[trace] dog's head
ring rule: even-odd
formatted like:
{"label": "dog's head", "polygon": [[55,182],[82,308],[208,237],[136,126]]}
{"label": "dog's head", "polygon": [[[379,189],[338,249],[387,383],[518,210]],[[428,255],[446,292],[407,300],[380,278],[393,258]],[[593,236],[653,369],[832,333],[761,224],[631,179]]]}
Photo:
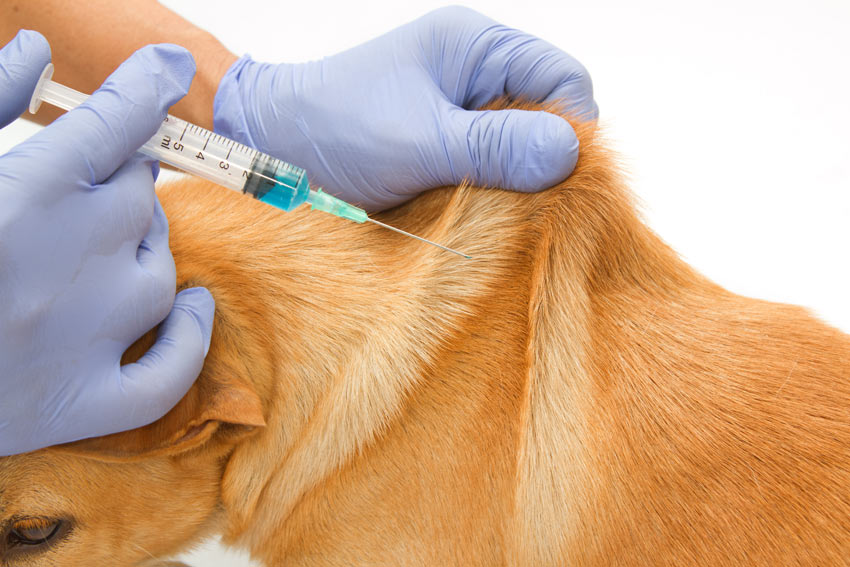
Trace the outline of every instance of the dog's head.
{"label": "dog's head", "polygon": [[[261,402],[249,386],[238,380],[221,355],[221,344],[214,343],[204,371],[190,391],[172,411],[153,424],[132,431],[96,438],[0,459],[0,565],[33,567],[69,565],[162,565],[156,559],[174,554],[215,529],[220,503],[220,484],[227,457],[237,442],[264,424]],[[132,348],[127,358],[135,358],[152,339],[148,336]]]}

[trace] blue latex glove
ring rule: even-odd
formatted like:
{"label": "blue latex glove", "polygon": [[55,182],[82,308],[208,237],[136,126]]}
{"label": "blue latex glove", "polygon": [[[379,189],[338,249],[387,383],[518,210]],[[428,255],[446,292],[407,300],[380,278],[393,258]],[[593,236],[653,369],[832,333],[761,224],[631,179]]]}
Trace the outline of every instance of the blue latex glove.
{"label": "blue latex glove", "polygon": [[[187,93],[195,65],[187,51],[174,45],[145,47],[125,62],[83,106],[71,111],[0,158],[0,455],[19,453],[54,444],[144,426],[165,414],[186,392],[200,372],[209,345],[214,305],[211,295],[203,287],[187,290],[175,296],[176,273],[168,242],[168,224],[154,192],[156,164],[134,152],[155,133],[170,106]],[[0,113],[4,126],[25,108],[39,74],[51,56],[46,40],[36,32],[22,32],[0,52]],[[164,319],[155,345],[136,363],[120,366],[120,358],[129,345]]]}
{"label": "blue latex glove", "polygon": [[442,8],[360,46],[322,60],[301,64],[262,64],[244,56],[229,69],[219,85],[213,110],[216,131],[307,169],[311,182],[351,202],[375,211],[398,204],[427,189],[461,182],[465,177],[477,184],[532,192],[554,185],[573,171],[578,155],[578,143],[572,128],[563,119],[547,113],[513,110],[482,112],[470,111],[501,95],[533,101],[564,101],[564,107],[592,120],[598,116],[588,72],[572,57],[540,39],[501,25],[468,8]]}

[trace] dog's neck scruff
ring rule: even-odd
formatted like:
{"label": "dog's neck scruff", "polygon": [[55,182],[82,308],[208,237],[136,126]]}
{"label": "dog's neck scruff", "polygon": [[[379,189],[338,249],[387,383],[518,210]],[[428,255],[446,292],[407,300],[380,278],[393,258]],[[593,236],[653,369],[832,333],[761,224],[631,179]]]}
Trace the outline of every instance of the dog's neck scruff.
{"label": "dog's neck scruff", "polygon": [[[190,181],[162,188],[160,198],[169,220],[180,287],[207,286],[217,300],[211,348],[203,372],[187,396],[162,420],[137,430],[71,444],[55,451],[120,464],[187,461],[214,468],[219,500],[196,530],[198,536],[215,531],[274,566],[298,557],[338,564],[602,564],[625,548],[633,556],[710,557],[747,530],[734,509],[747,501],[749,479],[768,483],[774,493],[759,496],[769,509],[792,490],[773,473],[780,467],[802,474],[807,466],[771,453],[773,440],[784,438],[784,425],[769,433],[763,420],[774,408],[742,398],[742,381],[755,390],[769,385],[756,368],[785,376],[788,368],[762,344],[762,358],[736,354],[752,345],[766,305],[729,294],[690,269],[638,219],[629,194],[593,124],[573,122],[582,147],[575,173],[555,188],[533,195],[463,186],[432,191],[376,218],[473,256],[470,261],[378,228],[301,210],[286,214],[217,187]],[[732,456],[720,466],[713,450],[734,455],[736,441],[759,457],[751,462]],[[792,378],[773,407],[804,395]],[[800,444],[825,454],[834,449],[806,442],[807,423],[796,423]],[[701,552],[683,552],[672,541],[688,542],[701,529]],[[136,359],[152,341],[150,334],[125,355]],[[807,359],[794,372],[813,374],[819,362]],[[722,433],[729,422],[745,438],[731,441]],[[789,321],[806,315],[789,307],[778,312]],[[729,395],[734,409],[718,413],[719,399]],[[696,495],[685,479],[707,477]],[[722,328],[732,312],[740,315],[734,331]],[[735,527],[732,540],[715,530],[720,525]]]}
{"label": "dog's neck scruff", "polygon": [[[286,215],[222,189],[188,182],[162,188],[159,195],[170,222],[171,245],[178,271],[179,287],[207,286],[217,301],[212,345],[202,375],[190,393],[165,419],[141,429],[73,444],[67,448],[103,459],[130,460],[208,450],[218,455],[219,445],[233,448],[222,470],[222,497],[227,519],[225,537],[256,542],[291,529],[296,540],[301,523],[286,521],[293,515],[319,514],[304,499],[329,483],[339,483],[348,469],[368,465],[370,452],[381,453],[407,436],[406,463],[399,457],[394,466],[407,467],[416,462],[436,478],[460,477],[470,509],[482,514],[480,498],[517,473],[517,449],[522,447],[529,403],[560,403],[568,420],[574,403],[558,383],[545,400],[529,400],[530,367],[544,365],[539,379],[548,380],[558,372],[575,375],[587,344],[582,323],[588,312],[586,283],[594,276],[594,264],[611,262],[599,256],[609,239],[629,237],[632,209],[607,153],[595,151],[594,124],[576,125],[583,151],[575,172],[560,188],[533,195],[464,186],[433,191],[377,218],[471,254],[471,261],[376,228],[301,210]],[[557,293],[566,300],[561,309],[570,320],[555,340],[564,343],[566,360],[546,360],[546,352],[534,352],[533,336],[551,324],[540,311],[547,299],[537,294]],[[553,270],[567,270],[575,290],[552,290],[541,284]],[[462,479],[466,461],[490,460],[488,478]],[[488,499],[486,515],[506,516],[515,503]],[[125,360],[135,359],[152,339],[152,334],[132,348]],[[417,435],[393,430],[399,420],[417,428]],[[551,509],[552,520],[566,528],[570,519]],[[566,477],[551,489],[577,490]]]}

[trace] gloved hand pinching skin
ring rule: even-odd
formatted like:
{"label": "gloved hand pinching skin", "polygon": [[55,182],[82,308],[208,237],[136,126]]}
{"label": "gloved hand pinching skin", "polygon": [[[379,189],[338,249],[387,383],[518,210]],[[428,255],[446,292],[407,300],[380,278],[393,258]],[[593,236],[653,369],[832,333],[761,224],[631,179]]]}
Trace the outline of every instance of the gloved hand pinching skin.
{"label": "gloved hand pinching skin", "polygon": [[473,110],[500,96],[558,104],[584,118],[596,120],[597,112],[589,76],[583,66],[567,54],[540,39],[499,24],[474,11],[458,7],[442,8],[355,48],[321,60],[302,64],[269,64],[253,62],[247,55],[233,64],[221,81],[214,101],[215,131],[306,169],[312,184],[373,211],[391,207],[429,188],[459,183],[466,178],[478,185],[526,191],[542,190],[564,179],[575,168],[579,145],[571,126],[561,118],[548,113],[511,110],[478,112]]}
{"label": "gloved hand pinching skin", "polygon": [[[207,290],[194,287],[175,296],[176,272],[168,241],[168,224],[154,191],[157,165],[134,152],[154,134],[170,106],[187,93],[194,71],[194,61],[186,50],[169,44],[141,48],[114,72],[91,98],[0,158],[0,455],[20,453],[46,446],[138,427],[158,419],[177,403],[198,376],[208,349],[215,303]],[[48,44],[40,34],[23,31],[0,52],[0,115],[5,125],[25,108],[40,72],[51,57]],[[138,362],[122,366],[119,359],[131,343],[162,321],[156,343]]]}

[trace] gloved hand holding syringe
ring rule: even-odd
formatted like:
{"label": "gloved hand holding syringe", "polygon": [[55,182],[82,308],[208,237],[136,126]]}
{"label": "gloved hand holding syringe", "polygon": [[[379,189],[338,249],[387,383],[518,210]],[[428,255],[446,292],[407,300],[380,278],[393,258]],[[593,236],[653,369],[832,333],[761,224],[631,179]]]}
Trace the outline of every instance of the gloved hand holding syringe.
{"label": "gloved hand holding syringe", "polygon": [[[282,210],[290,211],[306,202],[316,209],[359,223],[370,222],[422,241],[466,258],[470,256],[369,218],[366,212],[319,189],[311,190],[306,172],[300,168],[168,114],[158,130],[138,151],[143,154],[168,164],[178,169],[207,179],[225,187],[239,191]],[[31,113],[35,114],[43,101],[68,111],[84,103],[88,96],[51,80],[54,65],[48,63],[35,89],[29,108]]]}

